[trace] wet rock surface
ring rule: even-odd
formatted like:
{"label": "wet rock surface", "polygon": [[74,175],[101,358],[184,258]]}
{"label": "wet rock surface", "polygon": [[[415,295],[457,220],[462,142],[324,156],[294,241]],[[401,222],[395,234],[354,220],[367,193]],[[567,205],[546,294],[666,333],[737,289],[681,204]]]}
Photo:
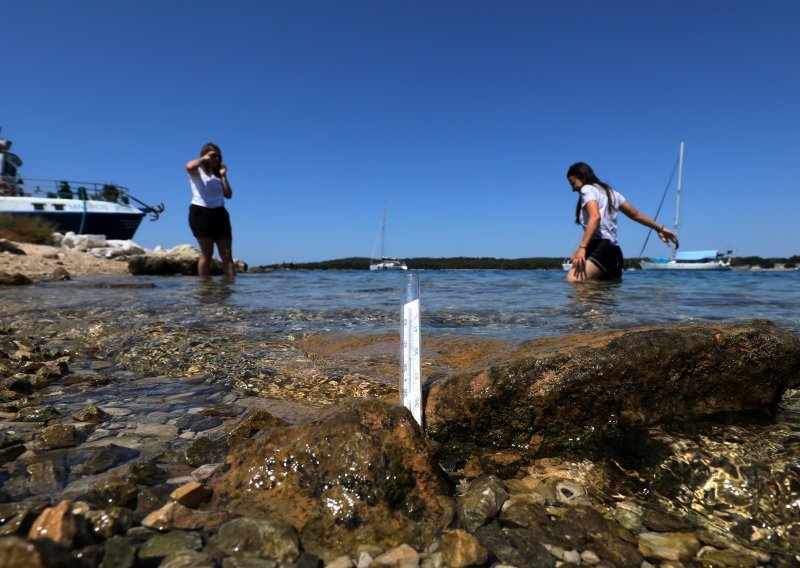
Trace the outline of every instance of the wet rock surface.
{"label": "wet rock surface", "polygon": [[660,422],[697,420],[719,413],[773,409],[785,390],[800,385],[800,340],[768,322],[755,321],[747,324],[725,325],[682,325],[577,336],[566,345],[551,338],[520,346],[510,360],[480,371],[467,373],[434,383],[428,391],[424,415],[429,435],[444,445],[444,452],[457,456],[467,451],[521,448],[541,455],[591,443],[596,436],[622,429],[643,428]]}
{"label": "wet rock surface", "polygon": [[281,515],[300,530],[304,548],[316,554],[326,554],[333,548],[337,556],[343,552],[354,553],[357,543],[369,542],[388,547],[406,542],[421,546],[437,532],[450,524],[454,508],[444,476],[432,458],[421,432],[408,411],[397,405],[375,400],[362,400],[349,403],[308,424],[254,438],[232,450],[213,484],[216,504],[226,503],[233,511],[250,516]]}
{"label": "wet rock surface", "polygon": [[[42,319],[40,336],[0,326],[0,560],[2,566],[377,566],[694,566],[792,566],[798,563],[796,462],[791,452],[800,423],[774,424],[768,415],[729,413],[765,407],[774,412],[800,412],[800,392],[795,391],[797,364],[792,338],[764,323],[735,326],[673,326],[612,334],[558,338],[523,345],[438,338],[429,342],[427,374],[435,385],[470,384],[460,398],[463,432],[430,418],[431,405],[444,398],[428,397],[429,437],[421,432],[407,411],[382,399],[395,399],[396,337],[311,337],[270,343],[270,356],[235,335],[215,337],[189,330],[182,333],[147,324],[132,332],[99,323],[79,329]],[[523,377],[545,367],[551,380],[564,362],[595,363],[596,375],[571,374],[540,403],[556,421],[522,442],[518,434],[540,419],[522,412],[524,392],[505,385],[504,396],[489,396],[498,385],[482,381],[500,368]],[[574,408],[587,403],[577,385],[610,389],[615,374],[634,399],[612,408],[615,419],[597,402],[578,415]],[[668,359],[661,380],[642,372],[645,350],[655,350]],[[478,413],[472,403],[484,395],[492,401]],[[667,342],[677,354],[667,357],[659,342]],[[550,444],[568,434],[575,443]],[[624,353],[628,368],[612,355]],[[636,391],[634,378],[649,388]],[[364,392],[370,400],[349,400]]]}

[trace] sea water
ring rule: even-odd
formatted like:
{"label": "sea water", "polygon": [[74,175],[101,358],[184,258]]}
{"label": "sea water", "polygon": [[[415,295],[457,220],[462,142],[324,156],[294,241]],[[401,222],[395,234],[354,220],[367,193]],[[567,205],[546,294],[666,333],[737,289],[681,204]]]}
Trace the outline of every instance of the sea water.
{"label": "sea water", "polygon": [[[767,319],[800,335],[800,271],[657,272],[629,270],[619,282],[598,282],[578,285],[566,283],[560,271],[428,271],[419,271],[423,335],[450,335],[507,339],[525,339],[580,332],[682,322],[735,322],[758,318]],[[398,331],[404,273],[356,271],[279,271],[255,274],[240,274],[233,284],[185,277],[82,277],[73,281],[3,289],[0,315],[68,312],[89,309],[100,311],[122,324],[158,321],[179,325],[198,325],[234,328],[241,333],[387,333]]]}

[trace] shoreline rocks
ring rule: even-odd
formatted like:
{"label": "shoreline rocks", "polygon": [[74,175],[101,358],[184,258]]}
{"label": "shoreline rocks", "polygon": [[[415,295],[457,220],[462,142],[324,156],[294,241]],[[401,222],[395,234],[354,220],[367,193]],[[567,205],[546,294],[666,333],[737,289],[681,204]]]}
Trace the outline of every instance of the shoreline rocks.
{"label": "shoreline rocks", "polygon": [[[467,369],[441,377],[429,388],[426,406],[427,431],[421,431],[406,408],[375,398],[348,400],[292,424],[264,409],[260,398],[203,381],[203,377],[145,376],[103,361],[103,353],[51,348],[41,339],[19,336],[10,328],[0,330],[0,456],[0,564],[4,566],[421,566],[428,568],[463,566],[641,566],[676,564],[793,566],[800,546],[795,521],[776,504],[766,512],[777,530],[766,535],[741,519],[723,531],[687,506],[688,516],[672,512],[663,504],[670,495],[648,471],[671,477],[686,474],[696,485],[685,490],[706,500],[714,479],[703,468],[702,449],[685,439],[679,445],[659,423],[700,419],[716,411],[734,412],[773,406],[783,389],[799,386],[800,351],[796,337],[764,321],[743,324],[667,326],[526,342],[493,359],[487,353],[468,357]],[[634,445],[657,446],[658,452],[636,454],[636,472],[630,460],[593,461],[572,455],[602,423],[606,435],[633,433]],[[747,510],[757,524],[759,511]]]}
{"label": "shoreline rocks", "polygon": [[542,455],[590,444],[593,437],[621,429],[641,429],[661,422],[695,420],[718,413],[772,410],[785,389],[800,386],[800,340],[769,322],[757,320],[740,324],[687,324],[588,334],[571,338],[567,344],[553,345],[557,338],[531,342],[518,348],[510,360],[480,371],[466,373],[436,382],[426,390],[425,419],[428,435],[443,445],[442,454],[461,455],[460,466],[472,454],[499,452]]}

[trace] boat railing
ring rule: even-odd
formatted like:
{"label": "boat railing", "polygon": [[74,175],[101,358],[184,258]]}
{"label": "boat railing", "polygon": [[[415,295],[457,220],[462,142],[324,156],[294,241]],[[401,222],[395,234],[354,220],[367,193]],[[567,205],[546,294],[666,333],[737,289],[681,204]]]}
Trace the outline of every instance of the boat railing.
{"label": "boat railing", "polygon": [[129,189],[123,186],[108,183],[68,180],[62,180],[39,178],[31,178],[12,180],[5,177],[3,187],[6,195],[11,194],[16,196],[57,198],[66,199],[85,199],[129,204]]}
{"label": "boat railing", "polygon": [[132,196],[127,187],[109,183],[39,178],[26,178],[25,180],[3,176],[0,180],[0,196],[39,197],[50,198],[100,201],[135,206],[150,216],[151,220],[157,220],[164,208],[163,203],[153,207]]}

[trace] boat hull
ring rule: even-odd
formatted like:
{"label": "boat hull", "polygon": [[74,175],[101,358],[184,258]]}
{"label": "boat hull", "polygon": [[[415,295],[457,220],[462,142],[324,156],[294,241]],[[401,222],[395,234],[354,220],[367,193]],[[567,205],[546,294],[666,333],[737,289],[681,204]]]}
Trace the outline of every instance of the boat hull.
{"label": "boat hull", "polygon": [[132,239],[145,215],[143,211],[128,205],[90,200],[85,201],[79,200],[29,197],[0,197],[0,214],[4,214],[38,218],[54,225],[57,231],[65,233],[70,231],[81,234],[103,234],[106,238],[123,240]]}
{"label": "boat hull", "polygon": [[655,262],[640,261],[641,268],[645,270],[714,270],[718,271],[725,270],[731,270],[730,263],[721,261],[697,262],[680,262],[676,261],[664,262]]}
{"label": "boat hull", "polygon": [[400,271],[407,270],[407,265],[399,265],[384,263],[378,264],[370,264],[370,271]]}

